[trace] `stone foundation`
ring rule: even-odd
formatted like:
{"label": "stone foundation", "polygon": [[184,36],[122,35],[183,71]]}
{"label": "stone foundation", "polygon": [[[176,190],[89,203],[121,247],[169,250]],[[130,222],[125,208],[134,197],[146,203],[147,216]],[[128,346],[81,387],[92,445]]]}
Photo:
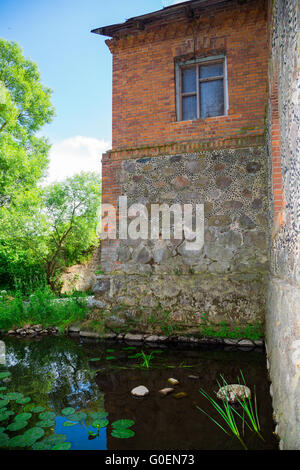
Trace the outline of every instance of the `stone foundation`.
{"label": "stone foundation", "polygon": [[127,160],[123,162],[115,177],[121,188],[121,195],[127,195],[129,205],[142,202],[147,208],[150,216],[151,204],[203,204],[205,219],[205,245],[200,251],[187,251],[184,240],[132,240],[109,240],[102,243],[101,265],[105,275],[97,280],[94,289],[96,299],[103,301],[108,308],[112,308],[114,304],[129,307],[137,314],[138,309],[149,312],[160,306],[170,312],[172,319],[198,325],[204,313],[212,324],[226,321],[233,324],[262,322],[264,317],[266,276],[268,267],[266,235],[267,225],[267,197],[266,159],[263,147],[249,147],[237,149],[222,149],[191,154],[167,155]]}

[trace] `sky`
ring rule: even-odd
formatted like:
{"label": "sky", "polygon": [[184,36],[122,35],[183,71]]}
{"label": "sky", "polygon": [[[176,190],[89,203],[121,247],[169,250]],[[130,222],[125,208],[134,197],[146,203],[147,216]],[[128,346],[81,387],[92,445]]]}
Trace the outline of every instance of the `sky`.
{"label": "sky", "polygon": [[52,102],[56,110],[56,116],[51,124],[43,127],[41,134],[47,137],[52,146],[50,152],[50,168],[46,182],[59,181],[81,171],[93,171],[100,172],[100,155],[111,147],[112,57],[105,43],[105,37],[90,33],[91,29],[125,21],[126,19],[160,9],[165,6],[181,2],[177,0],[113,0],[109,3],[105,0],[0,0],[0,37],[18,42],[22,48],[25,56],[37,63],[40,71],[42,83],[53,90]]}

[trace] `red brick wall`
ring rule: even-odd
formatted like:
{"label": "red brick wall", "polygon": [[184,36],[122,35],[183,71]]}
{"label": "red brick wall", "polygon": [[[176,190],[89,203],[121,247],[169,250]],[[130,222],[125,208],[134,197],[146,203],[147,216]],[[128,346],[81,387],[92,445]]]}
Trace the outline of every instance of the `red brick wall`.
{"label": "red brick wall", "polygon": [[[138,148],[145,146],[154,146],[167,143],[206,140],[230,139],[264,134],[264,126],[267,84],[267,62],[268,64],[266,6],[264,0],[251,0],[240,6],[234,1],[222,6],[206,9],[200,18],[191,21],[184,17],[165,23],[160,22],[147,26],[146,29],[120,39],[112,39],[107,42],[113,54],[113,150]],[[174,58],[184,56],[191,56],[195,51],[198,56],[210,56],[225,52],[227,59],[229,103],[228,115],[224,117],[217,117],[194,121],[176,122],[176,103]]]}

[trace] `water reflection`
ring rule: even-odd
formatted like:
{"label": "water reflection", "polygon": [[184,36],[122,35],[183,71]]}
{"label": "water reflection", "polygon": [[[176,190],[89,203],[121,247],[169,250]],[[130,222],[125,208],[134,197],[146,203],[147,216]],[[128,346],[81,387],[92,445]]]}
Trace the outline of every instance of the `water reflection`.
{"label": "water reflection", "polygon": [[[247,436],[248,447],[252,449],[277,449],[277,443],[272,434],[274,428],[264,354],[256,352],[225,352],[221,350],[178,350],[166,349],[155,359],[153,368],[142,370],[136,360],[129,357],[134,354],[120,345],[90,342],[82,343],[78,340],[58,336],[32,340],[11,338],[5,339],[6,347],[6,364],[5,369],[11,372],[11,381],[5,384],[8,392],[19,392],[31,397],[31,402],[23,408],[30,412],[30,407],[39,405],[56,414],[56,422],[54,428],[45,428],[45,436],[56,434],[64,434],[74,450],[98,450],[105,449],[120,450],[151,449],[155,450],[240,449],[240,444],[226,435],[212,423],[209,419],[196,409],[197,405],[207,409],[207,404],[198,391],[200,387],[212,395],[216,390],[216,381],[223,373],[229,382],[234,384],[241,368],[244,372],[248,385],[252,387],[256,386],[262,429],[267,442],[263,445],[252,435]],[[128,439],[118,439],[111,436],[111,423],[120,419],[130,419],[134,421],[135,437]],[[187,392],[187,397],[177,401],[172,395],[162,399],[157,392],[168,385],[168,377],[175,377],[179,380],[178,391]],[[89,431],[95,431],[92,425],[95,419],[92,412],[108,411],[109,427],[99,429],[99,435],[94,439],[89,436]],[[85,413],[86,417],[72,427],[63,426],[66,421],[72,421],[72,415],[68,417],[63,416],[62,410],[67,407],[72,407],[77,411]],[[139,401],[130,395],[130,389],[142,384],[149,388],[151,395]],[[35,425],[41,419],[34,415],[29,424],[29,428]],[[16,403],[11,401],[10,406],[16,413],[20,412]],[[188,377],[192,374],[199,376],[199,381]]]}

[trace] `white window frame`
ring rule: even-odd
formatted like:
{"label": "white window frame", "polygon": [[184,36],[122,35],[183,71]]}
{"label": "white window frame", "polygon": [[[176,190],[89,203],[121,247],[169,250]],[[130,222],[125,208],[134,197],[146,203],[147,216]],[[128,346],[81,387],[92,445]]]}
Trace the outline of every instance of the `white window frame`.
{"label": "white window frame", "polygon": [[183,68],[186,68],[196,66],[197,74],[197,87],[196,91],[197,101],[197,118],[194,119],[197,120],[210,119],[208,118],[200,118],[200,80],[198,76],[199,70],[198,65],[213,62],[223,62],[224,66],[223,82],[224,88],[224,114],[215,117],[219,117],[228,115],[229,105],[228,90],[227,67],[227,60],[225,55],[216,55],[218,56],[213,56],[188,60],[180,60],[175,62],[175,69],[176,91],[176,107],[177,121],[182,122],[186,122],[182,118],[182,86],[181,79],[182,75],[181,72]]}

